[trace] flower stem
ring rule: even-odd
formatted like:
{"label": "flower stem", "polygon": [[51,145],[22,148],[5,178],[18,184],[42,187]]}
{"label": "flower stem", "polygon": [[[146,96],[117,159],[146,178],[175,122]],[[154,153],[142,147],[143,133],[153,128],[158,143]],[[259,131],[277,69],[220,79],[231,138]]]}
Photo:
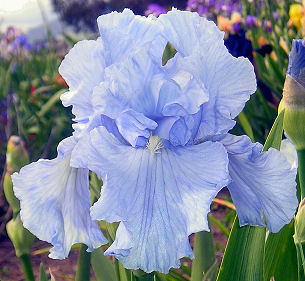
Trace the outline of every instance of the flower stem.
{"label": "flower stem", "polygon": [[297,150],[298,160],[298,168],[299,178],[301,193],[301,198],[302,200],[305,196],[305,149],[301,149],[303,150]]}
{"label": "flower stem", "polygon": [[25,279],[27,281],[35,281],[35,280],[31,263],[30,256],[29,254],[24,254],[19,257],[19,258],[22,265],[23,270]]}
{"label": "flower stem", "polygon": [[77,271],[75,281],[90,281],[90,261],[91,253],[87,252],[87,246],[83,244],[82,243],[80,250],[80,254],[79,252]]}
{"label": "flower stem", "polygon": [[304,263],[304,251],[305,245],[304,245],[301,243],[296,243],[297,258],[298,262],[298,280],[301,281],[305,281],[304,268],[305,264]]}
{"label": "flower stem", "polygon": [[[301,149],[303,150],[297,150],[298,162],[298,169],[299,179],[301,194],[301,200],[303,200],[305,196],[305,149]],[[305,281],[304,260],[305,244],[303,243],[296,243],[297,254],[298,266],[298,276],[299,281]]]}

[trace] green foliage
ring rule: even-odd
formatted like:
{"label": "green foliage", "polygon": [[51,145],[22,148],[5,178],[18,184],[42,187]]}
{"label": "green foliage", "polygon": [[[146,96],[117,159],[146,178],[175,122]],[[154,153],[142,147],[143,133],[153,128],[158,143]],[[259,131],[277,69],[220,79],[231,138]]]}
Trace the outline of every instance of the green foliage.
{"label": "green foliage", "polygon": [[91,257],[91,263],[96,276],[98,281],[116,281],[114,267],[109,258],[105,256],[102,248],[99,248],[92,252]]}
{"label": "green foliage", "polygon": [[44,267],[43,263],[40,263],[40,274],[39,281],[48,281],[48,280]]}
{"label": "green foliage", "polygon": [[264,266],[264,281],[269,281],[273,276],[276,281],[298,281],[297,270],[297,259],[296,250],[293,239],[294,227],[294,220],[291,223],[287,225],[278,233],[269,233],[266,243],[265,247]]}
{"label": "green foliage", "polygon": [[212,232],[207,232],[203,231],[195,234],[194,251],[195,258],[192,263],[192,268],[191,281],[202,281],[203,277],[208,275],[211,281],[215,280],[216,278],[218,267],[216,259],[213,239]]}

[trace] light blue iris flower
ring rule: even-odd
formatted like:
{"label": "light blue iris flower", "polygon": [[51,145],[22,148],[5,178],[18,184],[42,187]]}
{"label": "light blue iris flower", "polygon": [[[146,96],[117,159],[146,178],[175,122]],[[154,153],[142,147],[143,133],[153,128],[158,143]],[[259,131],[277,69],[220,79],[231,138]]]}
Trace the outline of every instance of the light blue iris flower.
{"label": "light blue iris flower", "polygon": [[[114,12],[99,18],[98,23],[101,37],[95,41],[83,41],[75,45],[61,64],[60,71],[71,89],[61,98],[65,106],[72,105],[72,111],[75,115],[74,134],[59,145],[57,158],[53,160],[41,160],[24,167],[19,173],[12,176],[16,195],[21,201],[21,216],[26,227],[41,239],[52,242],[51,257],[58,258],[66,257],[72,244],[79,242],[87,244],[90,251],[106,242],[95,220],[105,220],[109,222],[120,222],[114,242],[104,254],[113,255],[121,261],[126,268],[166,272],[172,267],[179,267],[181,257],[194,257],[187,237],[192,233],[204,230],[209,231],[207,215],[210,210],[210,204],[222,187],[228,186],[235,204],[241,225],[267,225],[270,231],[276,232],[291,220],[297,207],[295,171],[279,151],[271,149],[263,153],[261,144],[251,142],[247,136],[237,137],[227,133],[235,124],[234,118],[240,113],[249,97],[257,89],[253,67],[247,59],[232,57],[224,45],[223,36],[214,23],[199,17],[197,13],[183,12],[174,9],[160,18],[135,16],[127,9],[120,13]],[[92,206],[89,217],[88,169],[102,177],[104,183],[99,200]],[[162,55],[168,41],[179,52],[162,67]]]}

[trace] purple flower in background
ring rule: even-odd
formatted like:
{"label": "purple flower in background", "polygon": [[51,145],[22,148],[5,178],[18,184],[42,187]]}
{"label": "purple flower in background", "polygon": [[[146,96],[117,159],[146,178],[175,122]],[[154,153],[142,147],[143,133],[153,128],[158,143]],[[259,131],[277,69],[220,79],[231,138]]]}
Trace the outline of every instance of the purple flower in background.
{"label": "purple flower in background", "polygon": [[15,40],[15,44],[18,46],[24,46],[28,43],[27,38],[27,36],[25,34],[21,34],[17,36]]}
{"label": "purple flower in background", "polygon": [[27,35],[23,34],[19,34],[15,39],[12,46],[13,46],[13,50],[15,51],[19,49],[24,49],[28,51],[30,51],[35,50],[35,46],[29,43],[28,40]]}
{"label": "purple flower in background", "polygon": [[233,0],[189,0],[187,3],[187,10],[190,11],[194,11],[198,12],[198,14],[206,17],[212,19],[216,17],[214,16],[221,14],[224,16],[230,16],[232,12],[239,12],[241,11],[241,7],[239,1]]}
{"label": "purple flower in background", "polygon": [[247,16],[245,21],[247,26],[247,28],[251,29],[252,28],[256,27],[257,23],[257,21],[256,17],[252,16],[248,15],[250,16]]}
{"label": "purple flower in background", "polygon": [[269,33],[273,30],[272,29],[271,22],[268,20],[264,20],[263,24],[264,24],[265,31]]}
{"label": "purple flower in background", "polygon": [[237,22],[232,25],[232,30],[233,28],[234,33],[239,33],[242,29],[242,23],[241,22]]}
{"label": "purple flower in background", "polygon": [[161,14],[164,14],[168,11],[165,8],[157,4],[153,3],[151,3],[150,5],[149,3],[147,10],[143,13],[145,13],[145,16],[147,16],[151,14],[155,16],[156,17],[157,17]]}
{"label": "purple flower in background", "polygon": [[195,10],[198,6],[198,4],[197,0],[188,0],[187,5],[187,9],[193,11],[191,10]]}

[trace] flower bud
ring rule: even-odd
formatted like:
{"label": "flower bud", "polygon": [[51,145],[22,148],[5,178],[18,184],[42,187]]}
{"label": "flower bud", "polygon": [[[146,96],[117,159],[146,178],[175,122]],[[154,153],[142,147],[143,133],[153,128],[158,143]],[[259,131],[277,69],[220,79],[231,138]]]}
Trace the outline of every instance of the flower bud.
{"label": "flower bud", "polygon": [[20,205],[19,201],[14,194],[13,189],[13,184],[9,173],[6,173],[4,179],[4,193],[7,201],[12,208],[13,210],[14,217],[17,215],[20,209]]}
{"label": "flower bud", "polygon": [[24,146],[24,142],[22,140],[19,136],[10,136],[7,146],[6,161],[6,172],[4,180],[4,193],[8,202],[13,209],[14,218],[18,214],[20,207],[19,200],[15,196],[13,190],[13,184],[10,176],[15,172],[17,172],[24,166],[29,163],[29,159],[28,154]]}
{"label": "flower bud", "polygon": [[297,244],[304,243],[305,241],[305,203],[305,199],[303,199],[300,204],[298,210],[298,211],[295,217],[295,233],[293,237],[296,245]]}
{"label": "flower bud", "polygon": [[19,215],[14,219],[13,219],[7,223],[6,227],[8,235],[14,246],[17,258],[18,257],[20,257],[25,254],[29,254],[30,249],[34,241],[35,237],[34,235],[30,233],[27,229],[24,228],[21,220]]}
{"label": "flower bud", "polygon": [[9,174],[13,174],[14,172],[18,172],[21,168],[29,163],[29,157],[24,144],[23,140],[18,136],[11,136],[8,141],[7,147],[6,160],[6,165],[7,171]]}
{"label": "flower bud", "polygon": [[285,82],[283,90],[283,97],[279,106],[279,112],[285,109],[284,122],[284,129],[287,134],[293,142],[297,150],[305,149],[305,46],[303,40],[293,40],[292,49],[289,55],[289,64],[288,68]]}

